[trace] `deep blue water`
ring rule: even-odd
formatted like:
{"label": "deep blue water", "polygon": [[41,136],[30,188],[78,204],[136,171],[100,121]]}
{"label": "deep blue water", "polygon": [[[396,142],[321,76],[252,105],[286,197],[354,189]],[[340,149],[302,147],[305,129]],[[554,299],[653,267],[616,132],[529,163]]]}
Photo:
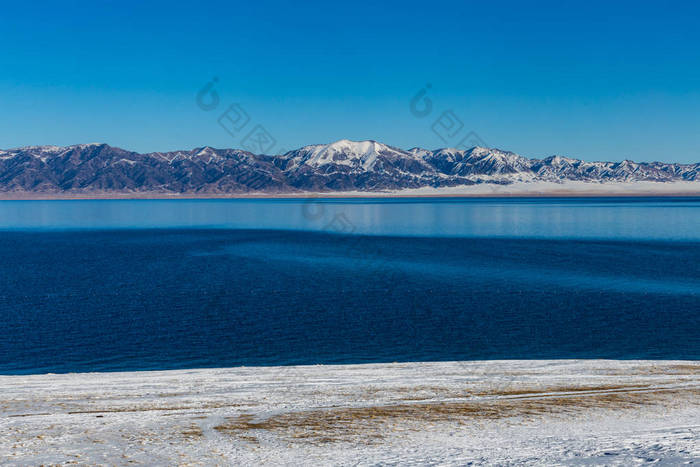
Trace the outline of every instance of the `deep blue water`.
{"label": "deep blue water", "polygon": [[268,365],[513,358],[625,358],[700,359],[700,202],[692,200],[519,200],[455,200],[421,201],[335,200],[312,205],[298,201],[130,201],[0,202],[0,373],[26,373]]}

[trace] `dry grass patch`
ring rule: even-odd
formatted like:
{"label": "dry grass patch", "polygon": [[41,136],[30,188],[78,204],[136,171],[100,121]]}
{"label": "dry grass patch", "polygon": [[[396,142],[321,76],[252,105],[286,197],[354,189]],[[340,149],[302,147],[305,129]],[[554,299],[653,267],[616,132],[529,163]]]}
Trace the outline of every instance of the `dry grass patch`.
{"label": "dry grass patch", "polygon": [[188,439],[198,439],[203,437],[203,432],[201,427],[197,423],[193,423],[187,428],[181,432],[184,437]]}
{"label": "dry grass patch", "polygon": [[[254,435],[258,429],[273,433],[288,441],[302,441],[318,444],[342,441],[350,441],[374,444],[399,426],[404,430],[419,430],[427,424],[453,422],[466,424],[481,421],[520,417],[530,418],[551,415],[571,415],[595,409],[634,409],[644,405],[663,404],[671,398],[675,398],[700,395],[700,389],[603,393],[566,395],[557,395],[541,398],[524,398],[461,402],[425,403],[387,405],[362,407],[349,407],[284,413],[258,420],[251,414],[228,418],[225,423],[215,427],[218,432],[237,437]],[[565,388],[568,393],[573,388]]]}
{"label": "dry grass patch", "polygon": [[409,401],[419,401],[439,398],[444,399],[460,399],[475,397],[494,397],[541,396],[546,393],[554,395],[564,393],[614,391],[645,390],[649,388],[650,384],[615,385],[610,384],[571,386],[545,386],[519,383],[517,388],[507,389],[478,389],[471,387],[466,387],[462,389],[434,386],[403,387],[369,390],[352,395],[369,399],[380,393],[389,396],[395,396],[396,400]]}
{"label": "dry grass patch", "polygon": [[135,406],[129,406],[117,408],[98,408],[86,410],[77,410],[66,412],[70,415],[75,414],[86,414],[113,413],[136,412],[161,411],[173,411],[196,410],[241,407],[246,406],[249,404],[237,403],[223,403],[206,403],[190,405],[156,406],[151,405]]}
{"label": "dry grass patch", "polygon": [[571,386],[556,386],[548,387],[536,386],[522,387],[515,389],[492,391],[473,392],[473,395],[478,396],[532,396],[553,395],[561,395],[567,393],[590,392],[614,392],[618,391],[627,392],[638,390],[646,390],[652,386],[648,384],[617,385],[611,385]]}
{"label": "dry grass patch", "polygon": [[627,377],[632,376],[700,376],[700,363],[693,363],[689,362],[680,364],[644,365],[635,366],[631,368],[621,369],[607,369],[602,371],[603,374],[614,376],[623,376]]}

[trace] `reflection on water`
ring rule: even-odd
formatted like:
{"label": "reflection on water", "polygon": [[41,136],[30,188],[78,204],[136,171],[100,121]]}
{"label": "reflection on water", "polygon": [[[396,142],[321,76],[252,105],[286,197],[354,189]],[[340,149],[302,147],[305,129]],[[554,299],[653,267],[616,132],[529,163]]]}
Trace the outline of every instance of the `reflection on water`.
{"label": "reflection on water", "polygon": [[304,230],[385,235],[480,237],[607,238],[700,240],[700,198],[622,198],[564,199],[547,198],[481,199],[405,199],[361,199],[259,200],[82,200],[60,201],[0,201],[0,229],[10,230],[39,229],[171,228],[206,227],[226,228]]}

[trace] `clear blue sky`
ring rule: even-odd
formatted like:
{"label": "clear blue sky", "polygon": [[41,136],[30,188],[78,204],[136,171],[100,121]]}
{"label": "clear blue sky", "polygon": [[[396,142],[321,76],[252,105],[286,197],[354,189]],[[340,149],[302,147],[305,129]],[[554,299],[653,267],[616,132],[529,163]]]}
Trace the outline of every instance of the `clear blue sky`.
{"label": "clear blue sky", "polygon": [[[535,157],[560,154],[594,160],[654,160],[700,162],[700,7],[697,2],[442,2],[235,2],[3,2],[0,23],[3,38],[0,47],[0,148],[37,144],[67,145],[82,142],[103,142],[138,151],[186,149],[200,146],[239,147],[244,134],[231,136],[216,121],[231,103],[239,103],[251,119],[243,131],[261,123],[278,142],[273,151],[340,139],[374,139],[404,148],[447,146],[430,128],[441,114],[450,109],[464,124],[463,132],[474,131],[489,145]],[[219,107],[206,112],[196,105],[196,94],[215,76]],[[420,119],[409,111],[409,102],[428,82],[432,113]]]}

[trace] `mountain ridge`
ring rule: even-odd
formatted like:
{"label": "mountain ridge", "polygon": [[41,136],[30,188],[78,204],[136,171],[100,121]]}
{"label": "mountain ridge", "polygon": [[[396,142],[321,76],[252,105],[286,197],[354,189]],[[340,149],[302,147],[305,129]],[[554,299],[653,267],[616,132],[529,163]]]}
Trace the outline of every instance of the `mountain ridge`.
{"label": "mountain ridge", "polygon": [[178,151],[139,153],[101,143],[91,143],[66,146],[28,146],[0,151],[0,193],[65,193],[70,194],[115,193],[216,194],[334,192],[354,191],[367,192],[391,191],[427,187],[439,188],[483,184],[508,185],[517,182],[549,182],[564,183],[572,181],[597,183],[651,181],[655,182],[700,181],[700,163],[691,164],[623,161],[619,162],[589,161],[558,155],[549,156],[541,159],[525,157],[510,151],[476,146],[468,149],[443,148],[432,150],[421,148],[402,149],[373,140],[355,141],[344,139],[326,144],[309,145],[278,155],[255,154],[241,149],[220,149],[207,146]]}

